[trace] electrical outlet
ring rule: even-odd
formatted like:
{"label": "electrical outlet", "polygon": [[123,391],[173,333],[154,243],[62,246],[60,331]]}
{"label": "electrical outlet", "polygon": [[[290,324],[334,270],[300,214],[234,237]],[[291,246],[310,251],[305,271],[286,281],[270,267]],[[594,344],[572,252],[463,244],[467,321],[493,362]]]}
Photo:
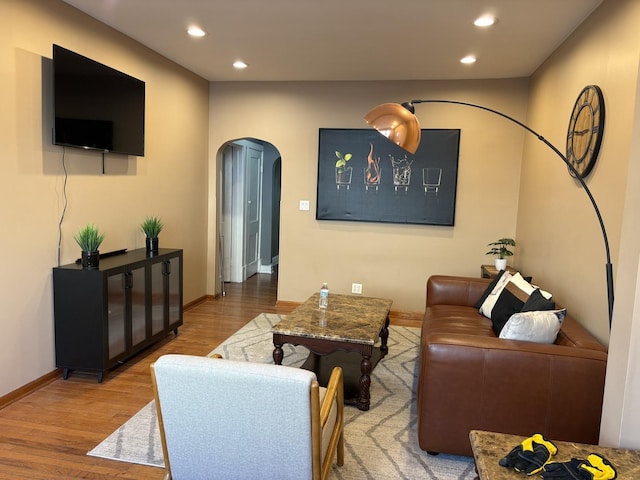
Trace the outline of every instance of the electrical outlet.
{"label": "electrical outlet", "polygon": [[355,294],[362,294],[362,284],[356,283],[352,283],[352,293]]}
{"label": "electrical outlet", "polygon": [[308,200],[300,200],[299,205],[299,210],[304,211],[309,211],[310,209],[310,204]]}

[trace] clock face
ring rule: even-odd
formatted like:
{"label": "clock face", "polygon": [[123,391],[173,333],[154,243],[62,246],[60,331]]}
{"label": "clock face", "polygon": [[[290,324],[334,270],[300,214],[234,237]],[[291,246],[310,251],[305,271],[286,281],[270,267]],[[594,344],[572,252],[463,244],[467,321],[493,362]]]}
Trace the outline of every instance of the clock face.
{"label": "clock face", "polygon": [[[605,112],[604,99],[600,87],[591,85],[584,88],[577,98],[570,118],[567,136],[566,155],[569,162],[581,177],[586,177],[592,169],[598,156],[604,129]],[[570,169],[570,173],[575,176],[575,172]]]}

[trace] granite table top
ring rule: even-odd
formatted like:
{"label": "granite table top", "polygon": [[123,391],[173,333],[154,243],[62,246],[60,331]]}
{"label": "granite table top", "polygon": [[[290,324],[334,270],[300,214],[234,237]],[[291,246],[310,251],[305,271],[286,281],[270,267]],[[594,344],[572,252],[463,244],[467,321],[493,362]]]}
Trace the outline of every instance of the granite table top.
{"label": "granite table top", "polygon": [[[528,478],[514,470],[500,466],[498,462],[513,448],[522,442],[527,437],[500,433],[474,430],[469,433],[478,475],[481,480],[506,480]],[[640,451],[560,441],[548,439],[556,445],[558,449],[557,455],[551,461],[560,462],[568,461],[572,458],[587,458],[588,454],[594,453],[603,456],[611,462],[617,472],[617,479],[622,480],[640,479]]]}
{"label": "granite table top", "polygon": [[328,309],[319,309],[319,293],[316,293],[295,309],[282,320],[272,327],[272,333],[286,335],[365,344],[375,344],[386,321],[392,304],[392,300],[372,297],[336,294],[330,294]]}

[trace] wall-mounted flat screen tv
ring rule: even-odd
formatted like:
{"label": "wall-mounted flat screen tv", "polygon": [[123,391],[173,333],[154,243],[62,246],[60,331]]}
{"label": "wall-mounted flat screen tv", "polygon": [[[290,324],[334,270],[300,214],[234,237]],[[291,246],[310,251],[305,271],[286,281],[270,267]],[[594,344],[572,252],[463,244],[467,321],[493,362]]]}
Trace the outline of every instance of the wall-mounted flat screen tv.
{"label": "wall-mounted flat screen tv", "polygon": [[53,144],[139,156],[144,156],[145,106],[145,82],[57,45],[53,45],[54,97],[54,121]]}

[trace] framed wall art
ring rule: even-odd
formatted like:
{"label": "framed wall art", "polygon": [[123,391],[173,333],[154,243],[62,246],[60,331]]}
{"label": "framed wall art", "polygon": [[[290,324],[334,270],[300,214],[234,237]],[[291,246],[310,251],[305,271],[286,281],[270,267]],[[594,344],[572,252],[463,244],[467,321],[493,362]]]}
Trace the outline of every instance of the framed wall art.
{"label": "framed wall art", "polygon": [[316,219],[453,226],[454,226],[460,129],[422,129],[420,146],[415,154],[410,154],[382,136],[375,129],[319,129],[319,141]]}

